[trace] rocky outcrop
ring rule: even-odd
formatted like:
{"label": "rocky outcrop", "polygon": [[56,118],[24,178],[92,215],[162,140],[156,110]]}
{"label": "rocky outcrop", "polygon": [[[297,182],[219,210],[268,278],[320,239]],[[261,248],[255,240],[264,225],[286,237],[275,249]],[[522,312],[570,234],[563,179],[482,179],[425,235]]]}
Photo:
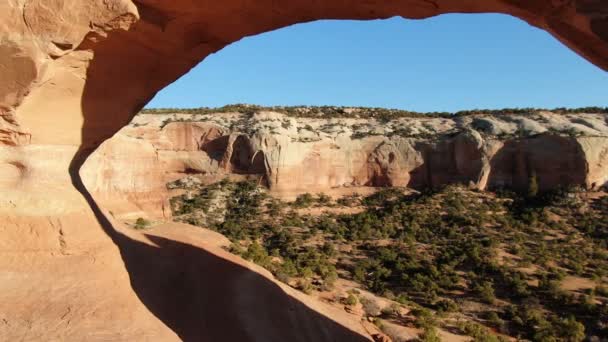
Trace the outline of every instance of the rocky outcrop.
{"label": "rocky outcrop", "polygon": [[411,173],[422,165],[424,161],[422,153],[416,150],[411,141],[404,139],[392,139],[389,141],[383,141],[369,154],[368,163],[369,172],[367,175],[367,181],[363,180],[364,185],[385,187],[388,186],[408,186],[413,183]]}
{"label": "rocky outcrop", "polygon": [[[295,118],[274,112],[259,112],[252,115],[235,113],[212,113],[207,115],[167,114],[140,115],[128,126],[101,146],[85,166],[85,178],[88,188],[94,191],[97,197],[108,201],[105,206],[125,215],[133,206],[113,203],[112,198],[120,198],[157,214],[169,215],[167,200],[171,195],[164,184],[194,173],[204,182],[211,183],[228,176],[241,176],[255,179],[276,192],[319,192],[337,187],[372,186],[376,187],[397,186],[420,189],[458,183],[481,189],[505,188],[522,191],[526,190],[532,177],[536,177],[540,190],[548,190],[570,185],[596,189],[607,184],[608,174],[608,127],[605,114],[575,114],[565,115],[549,113],[522,115],[479,115],[451,118],[403,118],[381,123],[374,119],[340,118],[325,119]],[[128,167],[135,159],[134,167]]]}
{"label": "rocky outcrop", "polygon": [[417,146],[423,157],[423,163],[416,169],[412,171],[412,180],[408,185],[415,188],[435,187],[452,183],[470,184],[478,188],[483,188],[482,182],[483,176],[487,171],[487,167],[489,155],[485,151],[485,141],[478,132],[465,128],[462,132],[453,133],[446,137],[436,139],[424,140],[417,142]]}
{"label": "rocky outcrop", "polygon": [[608,186],[608,172],[606,171],[608,167],[608,141],[601,137],[582,137],[577,139],[584,154],[587,172],[587,176],[585,180],[586,188],[597,189],[603,186]]}

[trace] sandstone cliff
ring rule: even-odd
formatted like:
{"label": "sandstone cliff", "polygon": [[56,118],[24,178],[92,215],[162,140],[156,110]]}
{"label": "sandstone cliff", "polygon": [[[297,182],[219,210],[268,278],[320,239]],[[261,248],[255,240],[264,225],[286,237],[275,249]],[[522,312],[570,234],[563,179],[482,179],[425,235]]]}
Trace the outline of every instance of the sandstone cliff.
{"label": "sandstone cliff", "polygon": [[105,204],[123,214],[135,205],[140,208],[129,213],[134,216],[146,211],[169,216],[167,201],[170,194],[165,184],[190,174],[197,174],[205,182],[213,182],[230,175],[248,176],[257,180],[275,192],[319,192],[338,187],[370,186],[374,187],[399,186],[421,189],[455,183],[466,184],[479,189],[504,188],[521,191],[527,189],[531,177],[536,177],[541,191],[569,185],[595,189],[606,185],[608,178],[608,114],[557,114],[549,112],[506,115],[475,115],[455,117],[401,118],[380,122],[376,119],[362,118],[297,118],[276,112],[260,111],[255,113],[163,114],[141,114],[113,138],[104,143],[84,167],[84,176],[87,187],[99,197],[107,200]]}

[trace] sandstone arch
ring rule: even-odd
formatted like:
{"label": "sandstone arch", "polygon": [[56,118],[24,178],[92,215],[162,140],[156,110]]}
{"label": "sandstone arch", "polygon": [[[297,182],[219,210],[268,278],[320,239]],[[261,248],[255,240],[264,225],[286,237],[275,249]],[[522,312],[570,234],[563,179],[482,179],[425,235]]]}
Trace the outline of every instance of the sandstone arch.
{"label": "sandstone arch", "polygon": [[[27,164],[33,145],[38,153],[49,146],[61,146],[61,154],[53,162],[53,170],[32,168],[30,180],[35,183],[38,174],[57,173],[54,178],[65,185],[69,163],[80,149],[80,160],[123,126],[161,89],[188,71],[208,55],[241,38],[293,24],[322,19],[376,19],[397,16],[420,19],[446,13],[473,13],[492,12],[512,15],[549,32],[566,45],[601,68],[608,70],[608,4],[597,0],[548,1],[534,0],[460,0],[396,0],[382,1],[330,0],[320,1],[298,0],[288,2],[240,0],[231,0],[220,3],[186,0],[167,1],[147,0],[97,0],[79,1],[11,0],[0,5],[0,62],[5,77],[0,84],[0,142],[5,146],[28,146],[4,152]],[[53,200],[42,195],[40,203]],[[72,169],[80,166],[73,163]]]}
{"label": "sandstone arch", "polygon": [[[597,0],[546,1],[542,0],[296,0],[290,1],[258,0],[228,0],[219,2],[184,0],[7,0],[0,4],[0,160],[10,160],[12,166],[0,167],[11,176],[11,181],[1,185],[0,208],[0,271],[21,275],[0,283],[0,303],[19,303],[5,309],[0,334],[2,340],[26,339],[89,340],[93,334],[101,339],[136,340],[144,336],[157,341],[200,335],[173,315],[178,309],[158,300],[165,294],[152,277],[157,265],[173,265],[180,254],[197,259],[203,264],[213,259],[186,242],[180,243],[113,230],[121,224],[106,217],[85,188],[78,172],[90,152],[119,129],[162,88],[186,72],[208,55],[241,38],[290,25],[320,19],[377,19],[398,16],[420,19],[446,13],[471,13],[492,12],[510,14],[548,31],[566,45],[601,68],[608,70],[608,3]],[[309,332],[313,340],[328,340],[339,335],[365,334],[360,327],[343,328],[348,320],[342,320],[339,326],[306,307],[287,324],[287,332],[273,340],[287,340],[300,330]],[[290,303],[285,294],[263,279],[257,281],[267,285],[267,304],[277,298]],[[21,171],[14,165],[27,165],[27,177],[21,177]],[[95,294],[106,288],[112,300]],[[289,325],[302,317],[307,317],[303,324]]]}
{"label": "sandstone arch", "polygon": [[464,12],[468,13],[491,12],[510,14],[548,31],[565,44],[601,68],[608,69],[608,5],[598,0],[548,1],[496,0],[472,1],[423,0],[392,1],[312,1],[300,0],[287,2],[265,1],[230,1],[219,3],[186,0],[168,1],[137,0],[85,1],[54,1],[32,0],[22,7],[11,1],[2,5],[2,24],[0,28],[2,63],[8,70],[17,70],[0,89],[0,105],[4,113],[15,113],[20,123],[32,132],[32,143],[61,143],[95,145],[115,132],[159,90],[183,74],[208,55],[241,38],[293,24],[320,19],[374,19],[401,16],[409,18],[424,18],[446,13]]}

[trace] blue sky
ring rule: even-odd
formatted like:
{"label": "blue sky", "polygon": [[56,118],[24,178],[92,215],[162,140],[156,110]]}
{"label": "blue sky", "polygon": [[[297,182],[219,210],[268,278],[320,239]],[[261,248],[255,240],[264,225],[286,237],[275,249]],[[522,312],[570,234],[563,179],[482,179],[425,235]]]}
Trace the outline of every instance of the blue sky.
{"label": "blue sky", "polygon": [[475,15],[451,14],[423,20],[392,19],[371,21],[321,21],[293,26],[241,40],[210,56],[182,78],[160,92],[147,107],[214,107],[235,103],[249,103],[263,105],[335,105],[398,108],[419,111],[455,111],[475,108],[608,106],[608,74],[572,52],[547,33],[509,16],[493,14]]}

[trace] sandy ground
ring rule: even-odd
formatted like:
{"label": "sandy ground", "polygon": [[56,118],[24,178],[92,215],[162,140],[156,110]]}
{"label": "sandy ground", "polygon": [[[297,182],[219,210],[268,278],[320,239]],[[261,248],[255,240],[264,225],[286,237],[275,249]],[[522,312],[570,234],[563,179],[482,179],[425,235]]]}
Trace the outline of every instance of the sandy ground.
{"label": "sandy ground", "polygon": [[595,288],[597,284],[592,279],[579,277],[575,276],[566,276],[561,283],[561,289],[568,291],[577,291]]}

